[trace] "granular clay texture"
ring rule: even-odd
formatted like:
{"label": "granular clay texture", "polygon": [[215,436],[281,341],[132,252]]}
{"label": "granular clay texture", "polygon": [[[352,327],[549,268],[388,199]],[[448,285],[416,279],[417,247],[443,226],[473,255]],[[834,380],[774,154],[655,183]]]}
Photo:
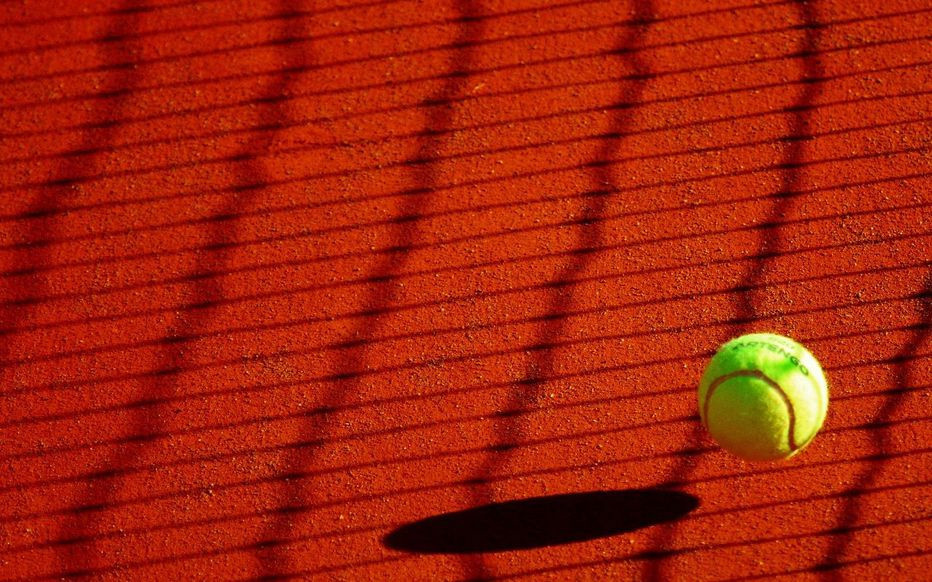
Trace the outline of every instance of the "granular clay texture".
{"label": "granular clay texture", "polygon": [[[920,579],[932,569],[930,384],[932,380],[931,6],[923,0],[873,2],[761,0],[174,0],[2,1],[0,11],[0,579],[82,576],[116,580],[303,578],[347,580],[568,579]],[[698,423],[695,390],[707,358],[730,337],[753,331],[774,331],[805,343],[827,370],[832,400],[824,429],[805,451],[783,463],[748,464],[718,449]]]}

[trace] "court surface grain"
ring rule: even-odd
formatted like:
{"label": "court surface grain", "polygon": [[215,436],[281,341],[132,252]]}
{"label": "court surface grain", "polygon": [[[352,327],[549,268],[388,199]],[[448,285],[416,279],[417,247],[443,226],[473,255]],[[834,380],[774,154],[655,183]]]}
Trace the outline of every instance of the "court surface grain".
{"label": "court surface grain", "polygon": [[[932,569],[932,422],[929,397],[932,378],[931,7],[924,0],[848,1],[702,0],[321,0],[316,2],[185,0],[64,2],[5,0],[0,5],[0,363],[0,578],[22,579],[85,575],[105,579],[668,579],[918,579]],[[780,464],[747,464],[717,449],[699,425],[694,391],[706,359],[728,338],[754,330],[781,332],[807,344],[827,369],[832,400],[824,430],[802,454]]]}

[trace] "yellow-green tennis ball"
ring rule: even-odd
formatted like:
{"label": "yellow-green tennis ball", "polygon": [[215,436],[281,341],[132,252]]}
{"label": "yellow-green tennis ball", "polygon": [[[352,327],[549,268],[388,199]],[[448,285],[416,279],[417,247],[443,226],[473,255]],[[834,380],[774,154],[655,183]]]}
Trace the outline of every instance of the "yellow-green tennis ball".
{"label": "yellow-green tennis ball", "polygon": [[800,344],[786,337],[768,333],[753,333],[735,338],[720,348],[710,361],[700,381],[698,393],[699,411],[703,423],[713,438],[725,449],[747,460],[766,461],[788,458],[808,445],[822,426],[828,407],[828,387],[822,368],[812,354]]}

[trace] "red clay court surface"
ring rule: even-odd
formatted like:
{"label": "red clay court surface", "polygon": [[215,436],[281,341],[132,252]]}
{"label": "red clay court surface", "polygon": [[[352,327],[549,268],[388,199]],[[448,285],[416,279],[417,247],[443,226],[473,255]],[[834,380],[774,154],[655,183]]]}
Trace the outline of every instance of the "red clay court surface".
{"label": "red clay court surface", "polygon": [[[0,573],[5,580],[84,575],[107,579],[733,579],[926,580],[932,567],[932,162],[932,6],[928,1],[574,0],[269,2],[197,0],[63,2],[4,0],[0,4],[0,264],[3,270],[0,408]],[[728,338],[754,329],[779,332],[805,342],[828,370],[832,402],[824,430],[803,453],[783,463],[749,464],[718,450],[698,423],[694,388],[709,356]]]}

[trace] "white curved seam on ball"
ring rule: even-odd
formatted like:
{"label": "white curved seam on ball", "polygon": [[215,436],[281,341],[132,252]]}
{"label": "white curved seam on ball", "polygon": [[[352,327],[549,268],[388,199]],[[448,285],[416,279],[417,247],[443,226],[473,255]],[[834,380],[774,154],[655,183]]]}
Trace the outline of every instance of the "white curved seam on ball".
{"label": "white curved seam on ball", "polygon": [[709,413],[708,409],[712,394],[715,390],[725,382],[736,377],[747,376],[754,377],[762,380],[777,392],[783,400],[789,416],[788,437],[789,449],[791,453],[797,451],[811,441],[818,429],[801,445],[797,446],[795,436],[795,410],[788,396],[780,384],[775,381],[760,370],[748,369],[740,369],[718,377],[710,384],[703,403],[704,418],[703,423],[709,430]]}

